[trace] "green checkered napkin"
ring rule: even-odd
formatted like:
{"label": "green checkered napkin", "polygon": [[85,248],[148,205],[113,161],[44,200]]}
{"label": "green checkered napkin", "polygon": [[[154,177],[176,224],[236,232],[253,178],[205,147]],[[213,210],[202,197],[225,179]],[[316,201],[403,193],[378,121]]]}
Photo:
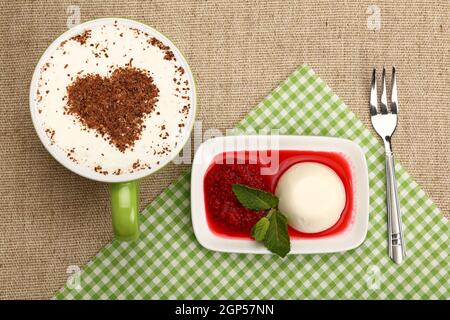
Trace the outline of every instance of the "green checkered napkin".
{"label": "green checkered napkin", "polygon": [[189,174],[185,174],[172,184],[146,208],[140,217],[142,234],[137,242],[129,243],[114,241],[104,247],[76,276],[80,286],[72,278],[56,295],[57,299],[312,299],[342,298],[372,299],[446,299],[450,298],[448,246],[449,225],[439,210],[399,164],[396,165],[408,256],[403,265],[395,265],[387,256],[384,156],[384,148],[346,106],[308,66],[301,66],[238,124],[236,131],[256,131],[276,128],[283,134],[336,136],[353,140],[363,148],[368,162],[370,185],[370,213],[369,230],[365,242],[358,248],[342,253],[315,255],[291,255],[284,259],[271,255],[259,255],[212,252],[204,248],[197,242],[192,229],[190,210]]}

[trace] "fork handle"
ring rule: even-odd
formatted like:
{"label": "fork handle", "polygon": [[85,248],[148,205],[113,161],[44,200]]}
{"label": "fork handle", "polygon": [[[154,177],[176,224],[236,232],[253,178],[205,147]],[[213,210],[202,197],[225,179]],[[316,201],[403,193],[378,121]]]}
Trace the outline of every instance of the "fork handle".
{"label": "fork handle", "polygon": [[387,199],[388,221],[388,249],[390,258],[397,264],[401,263],[406,255],[401,218],[401,214],[398,196],[397,185],[395,171],[395,164],[392,151],[391,152],[390,148],[386,150],[386,159]]}

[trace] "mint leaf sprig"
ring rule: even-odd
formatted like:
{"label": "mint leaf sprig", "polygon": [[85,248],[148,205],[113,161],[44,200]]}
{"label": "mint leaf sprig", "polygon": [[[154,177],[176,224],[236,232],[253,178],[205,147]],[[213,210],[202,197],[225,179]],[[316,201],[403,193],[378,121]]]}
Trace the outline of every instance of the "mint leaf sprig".
{"label": "mint leaf sprig", "polygon": [[278,204],[279,200],[276,196],[269,192],[240,184],[234,184],[232,187],[233,192],[240,203],[245,207],[249,209],[258,211],[262,210],[266,211],[266,216],[261,218],[251,229],[251,233],[255,240],[261,242],[272,252],[284,258],[290,251],[290,238],[288,232],[287,218],[278,210]]}

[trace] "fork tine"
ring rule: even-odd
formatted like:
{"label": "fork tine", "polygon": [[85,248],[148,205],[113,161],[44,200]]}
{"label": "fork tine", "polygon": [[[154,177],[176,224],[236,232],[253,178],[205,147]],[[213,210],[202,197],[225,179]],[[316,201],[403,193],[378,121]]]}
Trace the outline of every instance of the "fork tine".
{"label": "fork tine", "polygon": [[385,67],[383,67],[382,79],[382,83],[381,102],[381,112],[382,114],[386,114],[388,113],[387,108],[387,104],[386,85],[386,79],[385,72],[386,74]]}
{"label": "fork tine", "polygon": [[375,68],[373,69],[371,85],[370,104],[370,114],[373,116],[377,114],[377,94],[376,75],[376,70]]}
{"label": "fork tine", "polygon": [[391,91],[391,111],[393,114],[397,114],[398,110],[398,102],[397,93],[396,74],[396,69],[394,65],[392,71]]}

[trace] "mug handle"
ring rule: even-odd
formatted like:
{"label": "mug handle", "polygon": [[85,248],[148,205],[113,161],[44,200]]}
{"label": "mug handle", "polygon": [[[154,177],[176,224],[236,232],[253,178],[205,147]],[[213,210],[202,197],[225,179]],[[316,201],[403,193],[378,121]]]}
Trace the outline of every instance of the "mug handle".
{"label": "mug handle", "polygon": [[111,199],[112,221],[115,238],[122,241],[131,241],[135,239],[139,236],[139,224],[138,220],[139,202],[139,180],[126,182],[114,183],[111,184]]}

